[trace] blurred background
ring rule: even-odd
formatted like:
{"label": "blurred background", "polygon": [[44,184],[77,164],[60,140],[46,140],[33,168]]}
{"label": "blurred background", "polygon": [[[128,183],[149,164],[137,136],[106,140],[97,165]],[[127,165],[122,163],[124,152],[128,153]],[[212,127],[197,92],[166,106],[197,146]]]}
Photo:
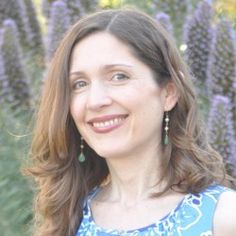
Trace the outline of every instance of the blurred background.
{"label": "blurred background", "polygon": [[210,143],[220,152],[224,159],[228,172],[236,177],[236,30],[236,0],[116,0],[0,0],[0,7],[0,207],[0,236],[26,236],[30,234],[32,215],[32,199],[35,189],[32,182],[21,174],[21,170],[26,163],[32,134],[34,111],[38,103],[43,82],[49,64],[60,41],[65,33],[75,22],[86,14],[101,9],[118,8],[127,6],[144,11],[163,24],[165,28],[173,37],[182,55],[190,67],[197,93],[199,97],[199,105],[202,116],[207,125]]}

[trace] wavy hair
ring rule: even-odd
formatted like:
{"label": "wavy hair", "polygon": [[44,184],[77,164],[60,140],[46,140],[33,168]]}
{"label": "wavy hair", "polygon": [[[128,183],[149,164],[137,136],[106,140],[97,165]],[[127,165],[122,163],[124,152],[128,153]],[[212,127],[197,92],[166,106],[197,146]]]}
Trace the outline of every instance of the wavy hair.
{"label": "wavy hair", "polygon": [[86,162],[80,163],[77,158],[79,150],[80,135],[75,125],[69,110],[70,104],[70,92],[69,75],[71,54],[75,45],[87,36],[97,32],[108,32],[130,46],[134,54],[153,71],[158,85],[165,86],[170,80],[174,83],[178,91],[179,97],[177,104],[170,112],[170,129],[169,133],[170,143],[163,146],[163,178],[167,179],[167,184],[162,193],[158,193],[157,196],[176,186],[181,192],[198,192],[210,184],[217,183],[228,185],[227,176],[222,159],[208,144],[204,126],[198,117],[197,99],[192,87],[190,75],[186,66],[181,58],[175,45],[170,37],[160,24],[145,14],[135,10],[106,10],[87,16],[82,19],[71,28],[62,41],[53,58],[49,67],[36,118],[30,154],[32,164],[26,170],[28,175],[32,175],[36,181],[38,189],[35,199],[35,219],[36,224],[35,235],[42,236],[74,236],[78,228],[82,217],[83,202],[86,196],[94,187],[102,184],[109,177],[109,171],[105,160],[96,154],[89,146],[85,146]]}

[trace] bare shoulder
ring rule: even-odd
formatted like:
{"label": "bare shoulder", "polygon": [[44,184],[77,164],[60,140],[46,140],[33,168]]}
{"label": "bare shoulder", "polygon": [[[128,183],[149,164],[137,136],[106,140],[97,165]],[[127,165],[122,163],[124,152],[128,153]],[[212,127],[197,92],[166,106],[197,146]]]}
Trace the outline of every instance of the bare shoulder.
{"label": "bare shoulder", "polygon": [[228,192],[224,192],[220,197],[217,206],[214,219],[214,236],[223,236],[221,235],[228,236],[235,236],[236,228],[236,192],[234,191],[230,191]]}

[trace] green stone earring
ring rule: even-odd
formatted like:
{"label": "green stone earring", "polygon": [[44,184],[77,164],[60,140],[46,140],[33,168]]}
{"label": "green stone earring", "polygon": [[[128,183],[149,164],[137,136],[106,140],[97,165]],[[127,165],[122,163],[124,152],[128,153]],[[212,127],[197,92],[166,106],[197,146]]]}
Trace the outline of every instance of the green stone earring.
{"label": "green stone earring", "polygon": [[80,153],[78,157],[79,162],[81,163],[85,162],[86,159],[84,154],[83,151],[84,148],[83,137],[81,137],[80,149]]}
{"label": "green stone earring", "polygon": [[164,145],[168,145],[169,143],[169,138],[168,134],[169,130],[169,121],[170,121],[168,112],[165,112],[164,115],[164,139],[163,141]]}

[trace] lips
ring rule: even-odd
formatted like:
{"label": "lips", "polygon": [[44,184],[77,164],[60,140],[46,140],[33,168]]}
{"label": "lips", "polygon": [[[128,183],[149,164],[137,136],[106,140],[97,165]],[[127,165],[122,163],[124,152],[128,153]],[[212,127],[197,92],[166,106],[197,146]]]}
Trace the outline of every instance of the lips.
{"label": "lips", "polygon": [[104,133],[109,132],[113,130],[118,128],[119,127],[123,124],[125,120],[128,116],[127,114],[122,114],[120,115],[109,115],[95,118],[88,121],[88,123],[92,128],[95,132],[100,133]]}

